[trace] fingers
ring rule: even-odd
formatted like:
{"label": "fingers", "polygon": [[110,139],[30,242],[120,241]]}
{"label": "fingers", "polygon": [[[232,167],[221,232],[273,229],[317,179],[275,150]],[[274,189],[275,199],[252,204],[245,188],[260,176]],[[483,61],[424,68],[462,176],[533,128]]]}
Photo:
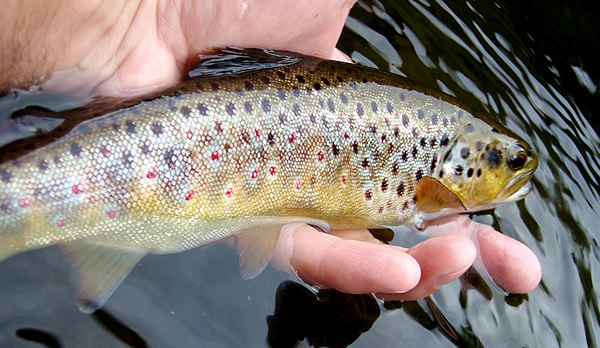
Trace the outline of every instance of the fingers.
{"label": "fingers", "polygon": [[491,276],[498,285],[510,293],[521,294],[532,291],[538,285],[541,280],[542,272],[540,263],[534,253],[522,243],[504,235],[496,231],[490,226],[482,226],[478,234],[478,239],[480,247],[480,251],[483,263]]}
{"label": "fingers", "polygon": [[291,255],[286,255],[289,264],[301,278],[308,282],[327,288],[333,288],[340,291],[352,294],[376,293],[380,292],[389,293],[405,292],[415,287],[419,281],[421,274],[419,265],[414,258],[406,253],[404,249],[386,245],[372,241],[368,243],[359,241],[342,239],[329,234],[320,232],[307,225],[301,224],[292,224],[284,227],[275,253],[273,262],[276,267],[285,269],[286,259],[285,253],[291,251]]}
{"label": "fingers", "polygon": [[408,254],[415,258],[421,268],[422,277],[414,289],[402,294],[378,294],[387,300],[415,300],[423,298],[438,290],[441,286],[455,280],[469,268],[475,259],[477,251],[474,244],[467,237],[456,235],[443,235],[445,236],[434,237],[416,245],[408,250]]}

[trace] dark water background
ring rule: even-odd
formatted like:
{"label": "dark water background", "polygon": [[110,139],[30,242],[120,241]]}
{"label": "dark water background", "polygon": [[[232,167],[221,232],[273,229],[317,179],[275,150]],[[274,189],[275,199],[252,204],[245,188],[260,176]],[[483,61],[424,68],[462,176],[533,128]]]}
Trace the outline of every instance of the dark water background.
{"label": "dark water background", "polygon": [[[596,1],[448,1],[389,1],[360,1],[352,11],[338,46],[357,62],[399,74],[454,95],[473,108],[484,111],[528,141],[537,151],[540,165],[533,180],[534,190],[524,201],[500,207],[493,213],[474,217],[529,245],[541,261],[544,273],[541,286],[526,296],[505,296],[495,292],[491,298],[456,281],[431,296],[456,333],[454,338],[441,329],[425,301],[382,306],[364,298],[348,298],[329,293],[322,296],[334,305],[325,310],[292,285],[285,288],[276,318],[269,320],[279,342],[309,332],[313,337],[334,346],[354,341],[354,347],[478,346],[499,347],[574,347],[597,346],[600,336],[598,291],[593,285],[600,281],[598,234],[599,230],[600,142],[598,138],[600,102],[600,3]],[[74,291],[70,284],[66,262],[56,247],[21,254],[2,263],[0,271],[0,347],[40,347],[30,340],[44,341],[46,346],[82,347],[86,346],[217,347],[264,346],[268,332],[267,317],[276,313],[275,296],[278,285],[288,277],[270,268],[251,282],[240,279],[235,252],[223,245],[166,256],[147,256],[112,296],[101,313],[91,316],[80,313],[73,304]],[[355,309],[341,315],[348,323],[336,316],[337,307]]]}

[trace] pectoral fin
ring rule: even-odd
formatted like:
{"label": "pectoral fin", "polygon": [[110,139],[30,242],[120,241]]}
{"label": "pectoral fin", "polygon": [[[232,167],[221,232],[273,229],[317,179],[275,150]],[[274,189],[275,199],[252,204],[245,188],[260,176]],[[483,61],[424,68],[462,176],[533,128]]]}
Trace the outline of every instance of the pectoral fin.
{"label": "pectoral fin", "polygon": [[136,264],[148,253],[139,249],[124,249],[109,247],[92,243],[80,242],[75,242],[62,246],[63,250],[68,254],[72,256],[70,260],[73,268],[77,270],[75,280],[79,287],[78,294],[78,306],[81,311],[85,313],[92,313],[103,305],[121,282]]}
{"label": "pectoral fin", "polygon": [[237,246],[239,257],[241,276],[245,279],[252,279],[262,272],[262,271],[270,261],[277,243],[282,224],[271,224],[252,227],[237,235]]}
{"label": "pectoral fin", "polygon": [[421,212],[429,214],[438,212],[445,209],[460,211],[466,211],[466,209],[458,196],[436,179],[431,177],[423,177],[417,184],[415,197],[417,206]]}

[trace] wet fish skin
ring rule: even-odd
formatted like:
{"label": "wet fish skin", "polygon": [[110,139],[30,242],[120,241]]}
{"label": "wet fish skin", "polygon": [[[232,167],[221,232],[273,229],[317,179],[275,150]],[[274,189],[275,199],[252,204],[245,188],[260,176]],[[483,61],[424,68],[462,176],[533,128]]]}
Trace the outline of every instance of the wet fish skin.
{"label": "wet fish skin", "polygon": [[[255,276],[267,262],[281,224],[292,222],[305,222],[336,228],[360,228],[415,223],[428,213],[479,210],[522,197],[528,190],[518,191],[535,171],[536,157],[525,142],[492,131],[492,127],[473,116],[447,96],[427,91],[399,77],[343,63],[304,57],[286,65],[237,75],[193,80],[129,106],[80,123],[62,137],[13,161],[0,163],[0,260],[19,252],[59,243],[81,258],[78,267],[89,274],[89,268],[100,267],[98,274],[115,273],[81,280],[87,288],[83,295],[101,304],[111,292],[105,288],[113,289],[133,265],[146,253],[176,253],[239,233],[244,275]],[[486,202],[471,205],[469,193],[476,178],[490,175],[510,180],[520,175],[517,188],[496,199],[503,187]],[[483,147],[464,158],[476,174],[466,178],[468,167],[461,173],[448,171],[448,157],[465,141],[474,147],[472,134],[481,139]],[[490,150],[525,153],[524,165],[511,169],[505,157],[490,167]],[[121,255],[122,267],[112,272],[90,262],[90,254],[105,254],[108,249],[111,256]],[[265,243],[253,243],[262,230],[274,231]]]}

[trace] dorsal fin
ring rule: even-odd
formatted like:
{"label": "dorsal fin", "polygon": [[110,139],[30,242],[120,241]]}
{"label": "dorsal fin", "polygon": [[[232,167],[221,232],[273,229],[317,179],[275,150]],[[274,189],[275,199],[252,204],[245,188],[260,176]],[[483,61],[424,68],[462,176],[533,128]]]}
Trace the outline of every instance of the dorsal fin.
{"label": "dorsal fin", "polygon": [[429,177],[423,177],[417,185],[415,197],[417,206],[421,212],[429,214],[438,212],[445,209],[450,209],[460,211],[466,211],[466,208],[456,194],[455,194],[435,178]]}
{"label": "dorsal fin", "polygon": [[304,58],[300,55],[289,52],[264,49],[250,48],[224,47],[209,50],[200,55],[200,62],[196,67],[188,72],[188,76],[193,80],[228,75],[236,75],[259,70],[268,69],[292,65],[297,63]]}

